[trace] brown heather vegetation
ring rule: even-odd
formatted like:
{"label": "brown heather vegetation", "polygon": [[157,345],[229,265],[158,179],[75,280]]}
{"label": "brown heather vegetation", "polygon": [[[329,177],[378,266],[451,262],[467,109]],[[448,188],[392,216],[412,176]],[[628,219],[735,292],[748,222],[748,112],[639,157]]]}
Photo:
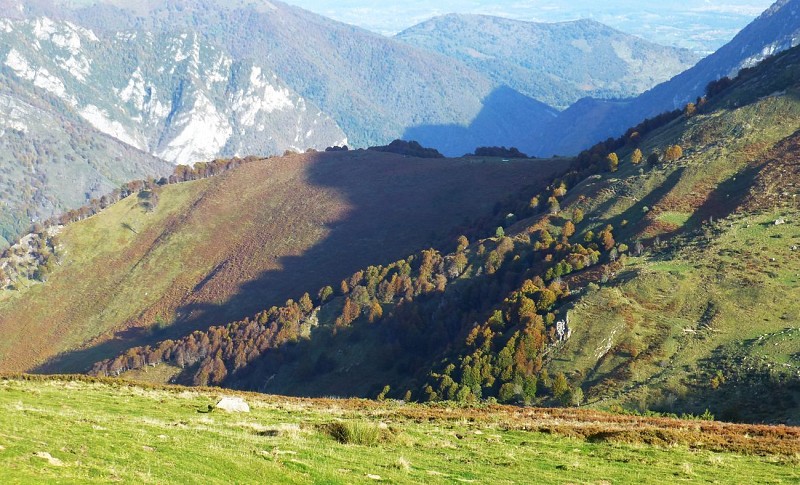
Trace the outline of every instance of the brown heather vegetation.
{"label": "brown heather vegetation", "polygon": [[[552,162],[479,163],[456,159],[426,160],[370,151],[301,154],[249,162],[219,176],[160,188],[158,205],[149,212],[138,200],[128,199],[61,232],[62,262],[46,283],[5,294],[0,302],[0,328],[6,344],[0,343],[0,368],[7,370],[33,369],[61,352],[82,348],[79,352],[63,355],[40,370],[81,371],[96,361],[134,346],[207,328],[212,323],[236,320],[348,276],[375,261],[392,261],[431,245],[453,241],[460,232],[469,232],[469,221],[496,218],[496,201],[551,177],[560,167]],[[198,173],[184,178],[202,178],[205,172]],[[7,344],[25,339],[25,346]]]}

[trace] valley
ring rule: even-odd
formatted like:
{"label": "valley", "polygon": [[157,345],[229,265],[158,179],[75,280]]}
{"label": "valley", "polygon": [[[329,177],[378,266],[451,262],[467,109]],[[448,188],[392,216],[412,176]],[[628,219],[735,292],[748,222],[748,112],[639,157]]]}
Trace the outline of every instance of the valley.
{"label": "valley", "polygon": [[[207,483],[797,483],[800,474],[800,0],[778,0],[718,50],[701,59],[694,51],[658,45],[586,18],[553,24],[431,11],[427,18],[395,20],[406,29],[387,37],[274,0],[0,0],[0,483],[78,482]],[[613,1],[596,9],[644,19],[650,10]],[[699,23],[722,12],[697,9]]]}

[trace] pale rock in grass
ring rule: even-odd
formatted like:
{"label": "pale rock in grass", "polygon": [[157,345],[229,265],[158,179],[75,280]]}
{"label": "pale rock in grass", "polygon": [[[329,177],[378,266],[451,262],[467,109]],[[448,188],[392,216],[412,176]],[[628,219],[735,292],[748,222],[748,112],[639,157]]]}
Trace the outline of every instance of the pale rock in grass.
{"label": "pale rock in grass", "polygon": [[60,467],[64,465],[60,459],[53,457],[50,453],[46,452],[36,452],[34,456],[45,460],[52,466]]}
{"label": "pale rock in grass", "polygon": [[227,412],[238,413],[249,413],[250,409],[249,405],[241,398],[235,397],[224,397],[216,404],[216,408]]}

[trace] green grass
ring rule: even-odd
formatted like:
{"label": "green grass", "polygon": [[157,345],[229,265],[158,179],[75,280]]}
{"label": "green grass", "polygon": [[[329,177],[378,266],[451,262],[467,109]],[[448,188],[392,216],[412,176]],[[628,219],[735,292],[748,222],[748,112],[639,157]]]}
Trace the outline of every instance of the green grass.
{"label": "green grass", "polygon": [[[791,483],[799,479],[796,457],[738,455],[734,453],[693,450],[679,444],[665,448],[641,444],[592,443],[582,439],[518,430],[503,424],[503,412],[483,411],[478,419],[459,418],[460,409],[359,401],[282,399],[251,394],[243,395],[252,408],[250,414],[202,413],[225,392],[220,390],[146,389],[130,385],[57,380],[44,381],[0,380],[0,481],[7,483],[75,482],[86,483],[128,482],[147,483],[369,483],[379,480],[394,483],[641,483]],[[359,444],[343,444],[328,431],[331,425],[360,432]]]}
{"label": "green grass", "polygon": [[658,220],[668,224],[680,227],[684,226],[690,218],[692,214],[687,212],[680,212],[669,211],[661,213],[657,216]]}

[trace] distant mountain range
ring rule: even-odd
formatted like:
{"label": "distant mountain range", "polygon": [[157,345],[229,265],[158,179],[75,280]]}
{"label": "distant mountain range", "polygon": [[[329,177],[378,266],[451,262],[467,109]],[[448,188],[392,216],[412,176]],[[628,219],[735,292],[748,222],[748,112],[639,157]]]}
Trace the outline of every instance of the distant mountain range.
{"label": "distant mountain range", "polygon": [[634,96],[683,71],[698,61],[696,55],[687,50],[661,46],[621,32],[591,20],[583,20],[551,24],[526,22],[482,15],[459,15],[451,14],[429,20],[398,34],[396,38],[413,45],[456,58],[502,85],[506,85],[526,95],[559,109],[566,108],[583,97],[614,98]]}
{"label": "distant mountain range", "polygon": [[659,85],[635,98],[620,100],[583,99],[559,114],[556,120],[544,126],[538,134],[538,139],[532,152],[539,154],[556,154],[571,155],[602,140],[622,134],[627,128],[664,111],[682,108],[687,103],[703,95],[709,82],[725,76],[734,76],[740,69],[754,65],[768,56],[783,51],[800,43],[800,0],[779,0],[752,23],[740,32],[732,41],[685,72],[666,82]]}
{"label": "distant mountain range", "polygon": [[[74,1],[0,0],[0,56],[6,103],[12,115],[3,120],[2,142],[8,155],[0,185],[6,190],[0,210],[0,235],[11,240],[32,221],[77,206],[131,178],[158,177],[170,171],[167,162],[189,164],[218,157],[262,155],[338,145],[365,146],[385,144],[396,138],[416,138],[448,155],[461,155],[481,145],[513,145],[530,151],[534,133],[557,117],[557,109],[584,95],[623,96],[637,93],[691,65],[695,60],[684,51],[652,45],[589,21],[547,26],[487,18],[447,17],[412,29],[393,40],[276,1],[177,0],[161,1],[78,0]],[[447,37],[454,28],[464,34],[457,42],[498,61],[484,62],[427,44],[430,39]],[[503,33],[492,46],[471,45],[488,23]],[[522,42],[539,47],[510,51],[509,38],[528,30]],[[24,146],[35,146],[35,169],[22,155]],[[36,117],[24,105],[40,100]]]}

